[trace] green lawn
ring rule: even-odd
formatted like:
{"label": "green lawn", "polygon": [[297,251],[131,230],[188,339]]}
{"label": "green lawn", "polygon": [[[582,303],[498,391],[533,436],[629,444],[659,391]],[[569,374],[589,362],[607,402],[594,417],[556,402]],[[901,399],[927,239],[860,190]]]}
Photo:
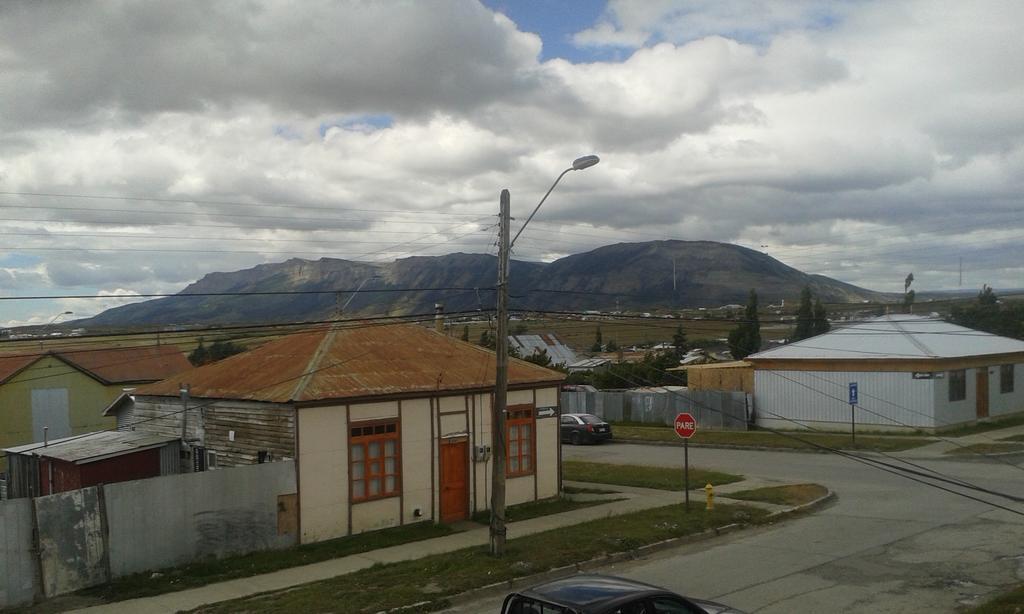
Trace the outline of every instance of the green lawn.
{"label": "green lawn", "polygon": [[203,561],[180,567],[162,570],[160,576],[155,578],[148,572],[124,577],[107,584],[79,591],[76,595],[101,599],[110,602],[149,596],[172,592],[237,578],[247,577],[401,544],[448,535],[454,532],[451,527],[425,522],[360,534],[283,550],[266,551],[216,560]]}
{"label": "green lawn", "polygon": [[762,488],[740,491],[723,496],[733,499],[748,501],[756,501],[791,506],[796,506],[805,504],[825,496],[828,492],[827,488],[817,484],[796,484]]}
{"label": "green lawn", "polygon": [[[683,491],[683,468],[672,468],[609,464],[566,460],[563,464],[563,478],[567,480],[667,490]],[[702,488],[707,483],[718,485],[741,481],[743,476],[690,467],[690,489]]]}
{"label": "green lawn", "polygon": [[[810,432],[804,431],[781,434],[767,431],[727,431],[699,430],[689,441],[694,444],[761,447],[770,448],[816,450],[815,445],[843,449],[857,449],[887,452],[905,450],[925,445],[935,441],[929,437],[911,436],[867,435],[858,434],[854,446],[850,434]],[[683,443],[670,426],[640,426],[615,424],[613,428],[614,438],[622,440]]]}
{"label": "green lawn", "polygon": [[[506,507],[506,516],[507,522],[514,522],[588,507],[609,502],[613,499],[592,501],[576,501],[562,497],[554,498],[514,505]],[[472,521],[484,524],[489,523],[490,515],[490,510],[483,510],[472,515]]]}
{"label": "green lawn", "polygon": [[1024,586],[1020,586],[968,611],[971,614],[1019,614],[1024,611]]}
{"label": "green lawn", "polygon": [[690,535],[736,522],[756,524],[764,521],[767,513],[762,510],[740,505],[720,505],[710,512],[693,505],[689,514],[684,513],[680,504],[648,510],[581,523],[570,530],[558,529],[516,539],[509,542],[506,554],[502,559],[492,558],[485,547],[476,547],[405,562],[377,566],[354,573],[271,594],[230,601],[203,607],[193,611],[207,613],[259,612],[264,613],[379,612],[410,605],[410,612],[436,611],[447,606],[447,597],[475,588],[587,560],[675,537]]}

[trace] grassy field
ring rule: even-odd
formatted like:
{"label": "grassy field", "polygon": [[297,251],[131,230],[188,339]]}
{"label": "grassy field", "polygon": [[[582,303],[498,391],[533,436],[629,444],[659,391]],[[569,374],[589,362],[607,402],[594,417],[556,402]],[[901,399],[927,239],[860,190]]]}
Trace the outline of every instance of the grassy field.
{"label": "grassy field", "polygon": [[762,488],[740,491],[726,495],[728,498],[746,501],[754,501],[770,503],[779,505],[796,506],[808,503],[826,495],[829,491],[824,487],[817,484],[797,484]]}
{"label": "grassy field", "polygon": [[77,592],[77,596],[97,598],[105,603],[172,592],[237,578],[247,577],[406,543],[448,535],[454,532],[452,528],[427,522],[415,524],[350,536],[289,549],[260,552],[247,555],[199,562],[184,566],[165,570],[157,577],[148,572],[124,577],[107,584]]}
{"label": "grassy field", "polygon": [[966,610],[971,614],[1019,614],[1024,612],[1024,586],[1020,586],[997,597],[990,600],[979,606]]}
{"label": "grassy field", "polygon": [[[787,449],[817,449],[814,444],[831,448],[883,451],[900,451],[932,443],[932,438],[917,436],[857,435],[855,446],[849,434],[808,432],[794,432],[789,436],[766,431],[723,431],[699,430],[689,441],[694,444],[744,446]],[[625,440],[678,443],[682,446],[682,441],[669,426],[636,426],[615,424],[612,429],[616,439]]]}
{"label": "grassy field", "polygon": [[[506,518],[508,522],[513,522],[580,509],[609,502],[616,499],[589,501],[576,501],[562,497],[555,498],[525,503],[506,507]],[[472,515],[472,521],[484,524],[490,523],[490,510],[483,510]]]}
{"label": "grassy field", "polygon": [[[683,473],[680,468],[651,467],[631,465],[621,465],[565,460],[563,464],[563,478],[567,480],[677,491],[683,491]],[[715,485],[727,484],[743,480],[743,476],[690,467],[690,488],[701,488],[708,483]]]}
{"label": "grassy field", "polygon": [[479,587],[587,560],[675,537],[690,535],[736,522],[754,524],[764,522],[767,512],[743,505],[720,505],[710,512],[693,505],[689,514],[684,514],[679,504],[581,523],[570,531],[559,529],[511,540],[505,556],[499,559],[490,556],[485,547],[471,548],[412,561],[377,566],[354,573],[276,593],[236,600],[199,608],[195,612],[214,613],[259,612],[263,613],[378,612],[409,605],[409,612],[430,612],[446,607],[446,597]]}

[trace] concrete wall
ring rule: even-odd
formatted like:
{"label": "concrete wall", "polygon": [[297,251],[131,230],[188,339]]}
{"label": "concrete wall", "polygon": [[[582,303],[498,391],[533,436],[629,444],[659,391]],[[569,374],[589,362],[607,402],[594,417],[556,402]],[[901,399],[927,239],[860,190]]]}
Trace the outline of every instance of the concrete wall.
{"label": "concrete wall", "polygon": [[182,564],[204,557],[220,557],[263,550],[285,548],[297,544],[296,534],[278,534],[278,496],[296,493],[294,461],[283,461],[222,470],[167,476],[161,478],[113,484],[105,486],[108,524],[110,528],[109,545],[110,566],[113,577]]}
{"label": "concrete wall", "polygon": [[[69,491],[34,499],[39,534],[40,565],[42,573],[42,585],[44,596],[51,597],[75,591],[81,588],[102,584],[110,580],[99,488],[92,488]],[[144,542],[152,537],[146,534],[131,535],[134,540]]]}
{"label": "concrete wall", "polygon": [[1000,382],[1000,365],[990,367],[989,383],[990,389],[990,416],[999,416],[1024,411],[1024,364],[1014,364],[1013,391],[1009,393],[1001,393]]}
{"label": "concrete wall", "polygon": [[29,498],[0,501],[0,609],[31,603],[35,594],[36,581],[35,560],[33,556],[32,531],[32,502]]}
{"label": "concrete wall", "polygon": [[298,410],[299,506],[301,517],[301,542],[305,543],[323,540],[346,535],[348,531],[348,446],[347,407],[311,407]]}

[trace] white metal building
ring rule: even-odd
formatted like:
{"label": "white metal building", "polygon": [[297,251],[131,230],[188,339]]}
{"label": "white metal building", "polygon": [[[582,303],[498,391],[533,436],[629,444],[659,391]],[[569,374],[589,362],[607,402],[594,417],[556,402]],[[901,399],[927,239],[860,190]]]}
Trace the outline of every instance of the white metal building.
{"label": "white metal building", "polygon": [[[939,429],[1024,411],[1024,342],[958,326],[935,318],[909,315],[888,315],[746,357],[754,367],[755,420],[760,425],[776,428],[809,428],[849,431],[853,419],[857,429],[874,430]],[[854,408],[851,413],[851,383],[856,387]]]}

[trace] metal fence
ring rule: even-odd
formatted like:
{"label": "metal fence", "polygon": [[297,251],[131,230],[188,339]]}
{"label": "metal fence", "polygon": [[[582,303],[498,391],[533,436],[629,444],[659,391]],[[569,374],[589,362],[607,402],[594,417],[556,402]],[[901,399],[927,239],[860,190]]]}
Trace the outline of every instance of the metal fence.
{"label": "metal fence", "polygon": [[701,428],[733,430],[746,430],[752,419],[752,397],[746,393],[729,391],[694,391],[683,388],[671,388],[663,390],[648,390],[602,391],[591,389],[561,392],[561,407],[563,413],[590,413],[612,422],[632,422],[671,425],[676,415],[684,411],[693,414]]}
{"label": "metal fence", "polygon": [[294,461],[283,461],[216,471],[184,474],[97,486],[40,497],[0,501],[0,600],[0,608],[22,605],[40,597],[50,597],[101,584],[116,577],[183,564],[196,560],[292,546],[298,543],[297,527],[287,521],[292,516],[296,489]]}

